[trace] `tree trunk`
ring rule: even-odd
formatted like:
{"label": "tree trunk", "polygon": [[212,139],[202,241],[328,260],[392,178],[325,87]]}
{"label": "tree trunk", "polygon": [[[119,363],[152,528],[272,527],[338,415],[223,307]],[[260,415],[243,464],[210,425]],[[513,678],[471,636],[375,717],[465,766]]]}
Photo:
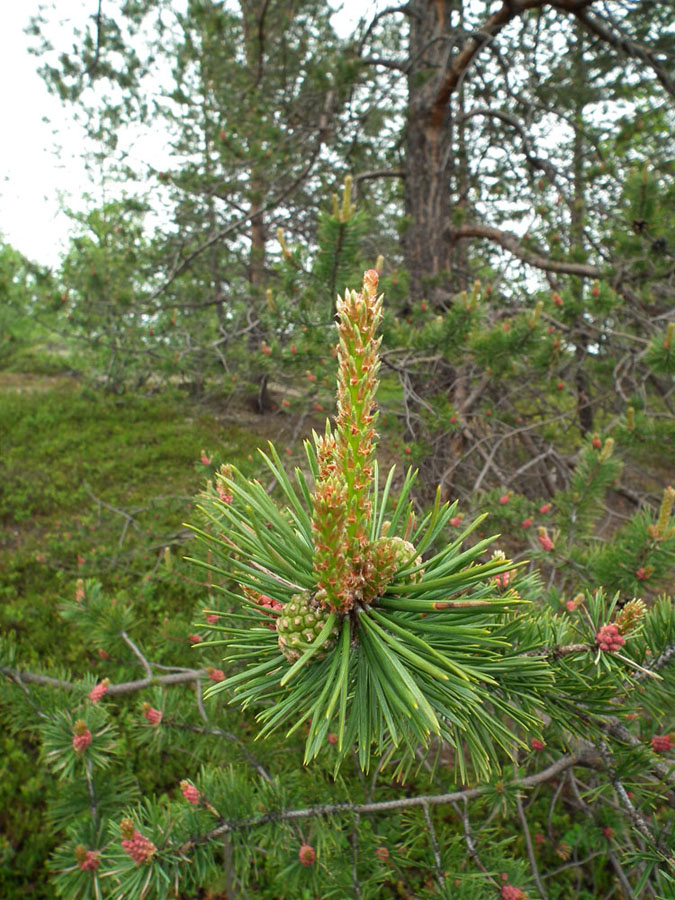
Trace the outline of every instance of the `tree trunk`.
{"label": "tree trunk", "polygon": [[411,301],[427,297],[434,303],[449,299],[442,283],[449,277],[451,265],[451,248],[444,231],[451,214],[450,174],[452,164],[450,103],[440,110],[434,102],[438,94],[437,75],[447,54],[452,3],[447,0],[411,0],[410,41],[408,81],[408,117],[406,139],[405,209],[407,221],[404,249],[406,262],[410,275]]}
{"label": "tree trunk", "polygon": [[[577,253],[577,258],[582,259],[585,247],[584,224],[586,202],[585,163],[584,113],[587,100],[587,89],[584,65],[584,34],[580,26],[577,26],[573,45],[569,54],[574,68],[574,98],[572,110],[574,117],[574,131],[572,160],[573,180],[573,192],[571,214],[571,246]],[[588,338],[584,328],[583,316],[580,314],[577,324],[575,343],[575,357],[576,361],[575,382],[577,393],[577,409],[579,425],[582,437],[594,431],[594,418],[590,384],[586,372],[588,349]],[[577,306],[583,309],[584,280],[581,276],[571,280],[571,287]]]}

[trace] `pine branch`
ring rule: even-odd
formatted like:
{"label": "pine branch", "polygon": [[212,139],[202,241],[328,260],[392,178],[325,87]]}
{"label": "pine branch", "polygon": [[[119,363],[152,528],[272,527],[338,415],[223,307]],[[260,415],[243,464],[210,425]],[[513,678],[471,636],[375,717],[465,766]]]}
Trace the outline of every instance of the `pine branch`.
{"label": "pine branch", "polygon": [[[225,822],[203,835],[192,840],[191,844],[201,843],[238,830],[247,829],[274,822],[294,821],[343,813],[355,815],[374,814],[402,809],[424,808],[426,806],[447,805],[480,797],[494,789],[486,785],[437,795],[423,795],[384,801],[376,801],[362,804],[342,803],[320,805],[307,808],[272,812],[236,822]],[[596,768],[598,764],[596,751],[583,750],[573,755],[564,755],[546,768],[533,775],[520,778],[504,784],[504,789],[526,789],[553,780],[572,766],[581,765]]]}
{"label": "pine branch", "polygon": [[[165,686],[190,683],[208,677],[207,670],[183,669],[180,671],[158,676],[152,676],[142,679],[114,684],[110,684],[107,691],[107,696],[118,696],[130,694],[158,685]],[[67,681],[36,673],[2,666],[0,670],[1,673],[20,685],[34,684],[52,687],[62,690],[71,691],[80,688],[80,683]]]}
{"label": "pine branch", "polygon": [[400,168],[393,169],[389,168],[368,170],[354,176],[353,181],[356,187],[362,181],[383,178],[400,178],[404,179],[406,177],[406,173],[404,169]]}
{"label": "pine branch", "polygon": [[295,190],[308,178],[318,159],[327,134],[328,124],[328,116],[333,99],[333,91],[328,91],[325,96],[323,113],[317,129],[317,139],[308,161],[299,174],[268,201],[255,207],[235,221],[217,230],[206,240],[184,257],[177,257],[171,270],[164,280],[149,296],[147,302],[154,302],[184,271],[188,270],[194,260],[211,247],[221,242],[224,237],[236,232],[256,218],[271,210],[275,209],[296,191]]}
{"label": "pine branch", "polygon": [[[627,877],[625,872],[613,850],[609,849],[608,854],[610,861],[626,895],[631,900],[638,900]],[[574,797],[579,807],[588,818],[595,819],[588,805],[581,796],[573,774],[569,781]]]}
{"label": "pine branch", "polygon": [[124,630],[119,633],[123,640],[136,656],[139,660],[145,671],[148,678],[152,678],[152,672],[151,665],[134,642],[129,637],[127,633]]}
{"label": "pine branch", "polygon": [[612,31],[596,16],[590,16],[586,10],[580,10],[574,13],[577,19],[589,33],[593,34],[612,46],[626,54],[629,58],[638,59],[651,67],[659,81],[671,97],[675,97],[675,85],[653,53],[644,47],[621,34]]}
{"label": "pine branch", "polygon": [[[606,717],[596,721],[601,729],[621,743],[637,748],[637,747],[644,748],[644,744],[634,735],[629,730],[617,717]],[[657,773],[661,780],[670,784],[675,788],[675,768],[671,765],[665,762],[654,760],[651,764],[652,769]]]}
{"label": "pine branch", "polygon": [[529,250],[524,247],[516,234],[476,223],[455,228],[451,226],[447,226],[446,233],[451,241],[477,237],[486,239],[498,244],[519,259],[531,266],[542,270],[560,274],[569,274],[589,278],[597,279],[605,277],[606,273],[601,268],[585,264],[556,260]]}
{"label": "pine branch", "polygon": [[531,837],[520,794],[516,792],[516,805],[518,816],[520,821],[531,871],[538,889],[543,900],[548,900],[548,896],[543,884],[535,856]]}
{"label": "pine branch", "polygon": [[458,803],[454,800],[451,804],[462,822],[465,843],[470,856],[477,868],[486,875],[489,881],[497,887],[498,883],[493,877],[479,856],[475,840],[473,836],[470,819],[468,813],[468,806],[467,797],[464,800],[464,810],[462,811]]}
{"label": "pine branch", "polygon": [[429,836],[434,858],[436,870],[436,878],[441,889],[445,888],[445,882],[438,840],[431,817],[428,803],[424,803],[423,808],[426,826]]}
{"label": "pine branch", "polygon": [[529,10],[537,9],[550,5],[560,10],[577,14],[594,0],[529,0],[507,0],[497,12],[487,18],[483,24],[472,34],[456,56],[448,59],[447,64],[434,98],[431,113],[431,124],[437,126],[443,121],[450,98],[461,83],[465,73],[482,47],[495,38],[511,21]]}
{"label": "pine branch", "polygon": [[416,15],[413,8],[409,2],[399,6],[388,7],[374,15],[366,29],[359,43],[356,53],[360,56],[368,39],[378,22],[383,18],[390,15],[400,13],[412,17]]}
{"label": "pine branch", "polygon": [[[654,671],[662,668],[670,662],[675,659],[675,643],[666,648],[649,664],[647,664],[646,668],[652,671]],[[645,674],[638,674],[635,679],[640,680],[648,676]]]}

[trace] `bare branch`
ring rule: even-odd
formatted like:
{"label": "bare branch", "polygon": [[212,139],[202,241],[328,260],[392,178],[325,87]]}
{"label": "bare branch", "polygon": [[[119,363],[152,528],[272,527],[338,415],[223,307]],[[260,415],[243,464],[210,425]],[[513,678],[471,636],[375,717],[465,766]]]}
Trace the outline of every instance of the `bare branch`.
{"label": "bare branch", "polygon": [[478,853],[475,840],[474,840],[468,813],[468,803],[465,797],[464,804],[464,810],[463,812],[457,803],[453,801],[451,804],[462,821],[465,840],[468,852],[477,868],[484,873],[489,881],[497,887],[498,883],[493,877],[482,861]]}
{"label": "bare branch", "polygon": [[459,53],[448,61],[431,107],[431,126],[438,127],[443,122],[450,97],[460,85],[468,69],[479,51],[497,35],[514,19],[528,11],[550,5],[561,11],[578,15],[594,0],[518,0],[505,0],[501,8],[495,13],[488,17],[479,29],[471,34]]}
{"label": "bare branch", "polygon": [[[416,808],[427,806],[445,805],[478,797],[492,789],[487,785],[438,795],[417,796],[362,804],[341,803],[329,804],[301,809],[272,812],[238,822],[225,822],[201,837],[202,842],[229,832],[254,827],[272,822],[291,821],[341,813],[361,814],[387,812],[392,810]],[[583,751],[578,754],[562,757],[543,770],[533,775],[512,781],[504,788],[528,788],[552,780],[568,769],[576,765],[596,767],[597,755],[594,750],[590,752]]]}
{"label": "bare branch", "polygon": [[[165,686],[191,683],[198,679],[207,677],[207,672],[202,670],[185,669],[181,671],[159,676],[153,676],[142,679],[114,684],[110,684],[106,693],[107,696],[118,696],[131,694],[155,685]],[[79,688],[80,684],[54,678],[46,675],[13,669],[9,667],[0,667],[0,672],[19,685],[34,684],[53,687],[61,690],[72,691]]]}
{"label": "bare branch", "polygon": [[150,664],[138,647],[129,637],[126,631],[121,631],[120,635],[122,639],[132,651],[136,657],[137,657],[144,669],[148,678],[152,679],[152,670]]}
{"label": "bare branch", "polygon": [[445,881],[442,867],[442,863],[438,841],[429,810],[429,806],[426,802],[423,806],[425,821],[429,835],[435,862],[437,880],[442,890],[445,886]]}
{"label": "bare branch", "polygon": [[381,19],[387,16],[399,13],[409,16],[415,15],[409,3],[398,6],[388,7],[375,15],[366,29],[363,36],[360,41],[357,51],[359,57],[367,41],[374,28]]}
{"label": "bare branch", "polygon": [[354,176],[353,181],[356,187],[362,181],[383,178],[406,178],[406,172],[404,168],[394,169],[384,169],[369,170]]}
{"label": "bare branch", "polygon": [[544,887],[536,860],[531,837],[520,794],[516,794],[516,804],[518,815],[522,829],[531,870],[542,900],[548,900],[548,896]]}
{"label": "bare branch", "polygon": [[[628,879],[615,853],[610,849],[608,852],[609,859],[622,886],[625,895],[632,900],[636,900],[636,896]],[[570,785],[578,806],[588,818],[595,818],[588,805],[581,796],[576,781],[572,773],[570,773],[569,780]]]}
{"label": "bare branch", "polygon": [[406,72],[409,64],[407,60],[391,60],[381,57],[364,57],[360,60],[363,64],[375,67],[380,67],[395,71]]}
{"label": "bare branch", "polygon": [[456,240],[475,237],[486,239],[498,244],[528,265],[547,271],[581,276],[591,278],[602,278],[605,274],[601,268],[585,264],[554,260],[535,252],[531,251],[525,248],[516,234],[480,224],[471,224],[455,228],[448,226],[446,232],[450,240]]}

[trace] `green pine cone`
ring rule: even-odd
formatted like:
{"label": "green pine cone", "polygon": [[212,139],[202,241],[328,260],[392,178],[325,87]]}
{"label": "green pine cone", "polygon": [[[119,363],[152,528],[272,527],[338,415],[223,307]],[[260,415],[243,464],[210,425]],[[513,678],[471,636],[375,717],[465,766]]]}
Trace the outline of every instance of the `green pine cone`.
{"label": "green pine cone", "polygon": [[[412,543],[399,537],[393,537],[383,539],[390,541],[394,551],[395,561],[395,572],[401,569],[421,565],[422,561],[422,557],[418,555],[414,558],[415,552],[415,548]],[[406,580],[416,583],[421,582],[425,570],[421,570],[406,578]]]}
{"label": "green pine cone", "polygon": [[[306,649],[306,645],[311,643],[317,638],[324,626],[330,614],[330,610],[324,609],[316,598],[308,593],[293,595],[289,601],[284,606],[282,614],[277,620],[278,643],[281,651],[290,662],[296,661]],[[315,656],[316,660],[322,658],[331,647],[335,644],[338,632],[338,627],[334,626],[320,651]]]}

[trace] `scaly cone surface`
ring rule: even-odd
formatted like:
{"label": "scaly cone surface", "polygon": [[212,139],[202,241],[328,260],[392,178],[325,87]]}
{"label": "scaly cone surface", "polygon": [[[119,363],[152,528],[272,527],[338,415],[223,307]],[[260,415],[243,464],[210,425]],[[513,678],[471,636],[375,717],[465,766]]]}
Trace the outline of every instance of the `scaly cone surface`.
{"label": "scaly cone surface", "polygon": [[[283,609],[283,613],[277,621],[278,642],[279,647],[286,658],[292,662],[298,659],[309,644],[313,643],[322,630],[328,618],[328,613],[320,604],[318,600],[308,594],[295,594]],[[335,644],[338,630],[335,626],[325,643],[322,651],[316,655],[317,659],[323,658],[328,650]]]}

